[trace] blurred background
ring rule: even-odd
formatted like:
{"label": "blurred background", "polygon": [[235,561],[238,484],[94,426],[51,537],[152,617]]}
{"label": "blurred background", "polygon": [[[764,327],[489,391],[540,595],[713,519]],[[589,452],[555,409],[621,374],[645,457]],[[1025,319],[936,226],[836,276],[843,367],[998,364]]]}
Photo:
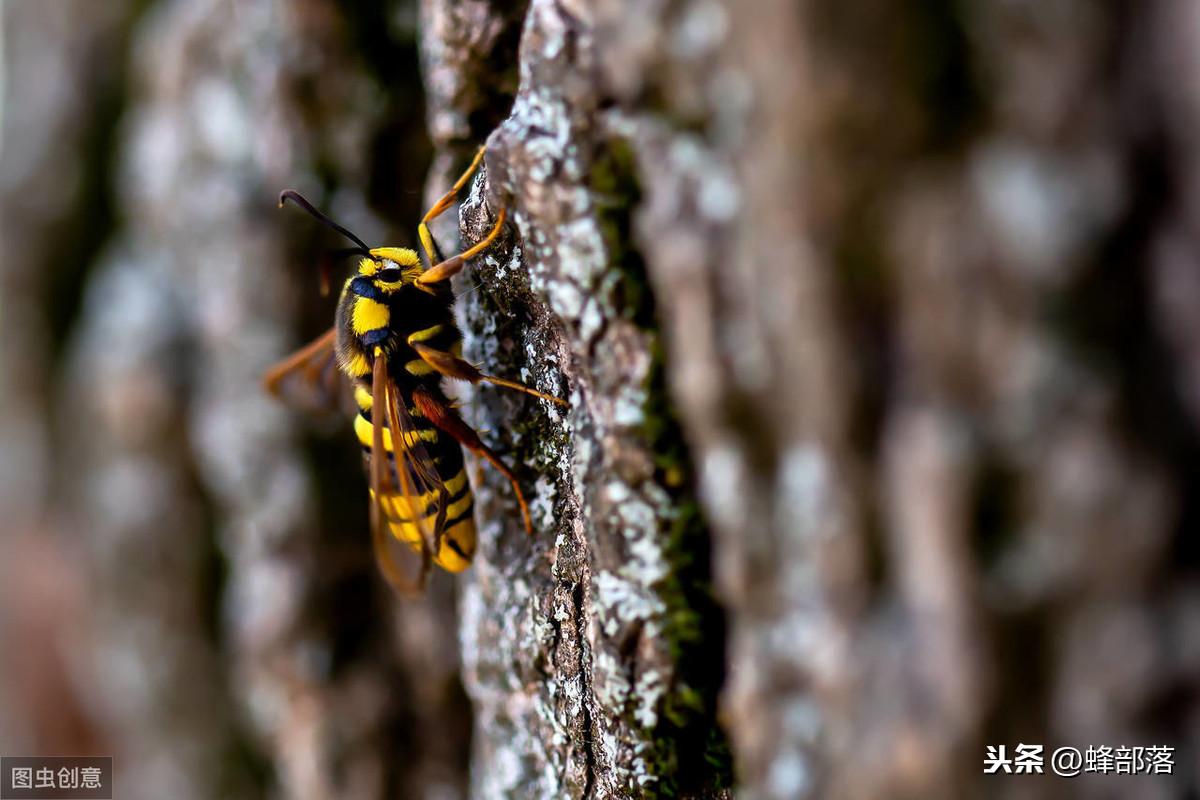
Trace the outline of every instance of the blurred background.
{"label": "blurred background", "polygon": [[[1050,0],[797,2],[469,0],[0,0],[0,754],[114,756],[120,798],[798,797],[1200,797],[1200,8],[1187,3]],[[397,601],[371,562],[360,453],[342,418],[297,413],[261,392],[262,369],[329,326],[333,300],[319,296],[320,253],[339,244],[304,215],[276,211],[278,191],[294,187],[371,244],[412,245],[419,217],[482,141],[491,145],[486,178],[464,199],[462,238],[478,239],[496,197],[514,209],[507,240],[456,284],[471,359],[572,399],[567,417],[484,392],[463,392],[466,416],[515,464],[533,499],[539,536],[524,544],[504,482],[477,474],[482,544],[478,566],[461,579],[439,574],[424,599]],[[982,775],[986,745],[1174,746],[1173,776]],[[435,230],[451,251],[461,222],[450,213]]]}
{"label": "blurred background", "polygon": [[[114,754],[119,797],[385,796],[459,797],[465,788],[471,723],[457,670],[451,583],[438,583],[429,600],[396,612],[408,656],[391,648],[390,599],[377,583],[368,547],[361,462],[338,419],[308,426],[261,391],[261,370],[330,324],[333,307],[318,292],[319,255],[332,241],[275,207],[280,188],[297,187],[374,242],[410,241],[431,159],[417,55],[415,3],[362,3],[346,14],[334,3],[18,2],[0,4],[3,48],[0,160],[3,278],[0,293],[0,464],[1,750],[6,754]],[[337,751],[337,793],[317,752]]]}

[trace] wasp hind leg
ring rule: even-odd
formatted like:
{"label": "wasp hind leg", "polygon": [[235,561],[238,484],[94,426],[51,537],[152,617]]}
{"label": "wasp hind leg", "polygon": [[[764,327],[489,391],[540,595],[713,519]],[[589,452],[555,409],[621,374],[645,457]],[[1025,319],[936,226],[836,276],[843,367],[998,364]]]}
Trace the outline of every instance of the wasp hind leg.
{"label": "wasp hind leg", "polygon": [[479,438],[477,433],[449,406],[421,387],[413,391],[413,403],[433,425],[453,438],[462,446],[486,460],[504,476],[511,484],[520,508],[525,529],[528,535],[532,536],[533,530],[527,503],[515,475],[493,450],[485,445]]}

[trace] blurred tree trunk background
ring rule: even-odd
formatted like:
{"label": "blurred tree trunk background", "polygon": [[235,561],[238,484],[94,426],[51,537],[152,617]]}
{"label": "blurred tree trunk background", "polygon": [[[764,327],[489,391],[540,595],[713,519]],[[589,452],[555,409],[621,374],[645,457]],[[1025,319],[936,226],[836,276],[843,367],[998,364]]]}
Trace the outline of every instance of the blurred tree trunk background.
{"label": "blurred tree trunk background", "polygon": [[[0,753],[114,755],[120,798],[553,798],[1188,797],[1200,789],[1200,144],[1200,12],[1183,2],[1010,2],[487,0],[4,0],[0,23]],[[399,601],[384,588],[371,561],[361,460],[345,418],[305,417],[262,394],[261,370],[331,324],[333,301],[318,294],[321,254],[337,243],[303,215],[275,211],[278,190],[296,187],[371,244],[414,244],[415,222],[486,140],[487,167],[435,230],[446,251],[481,239],[503,204],[512,220],[500,242],[455,279],[468,359],[571,401],[569,411],[490,388],[460,390],[464,414],[515,468],[531,501],[536,537],[525,538],[508,484],[487,468],[474,469],[481,548],[468,574],[436,577],[425,599]],[[1174,776],[983,775],[984,746],[1175,746]]]}

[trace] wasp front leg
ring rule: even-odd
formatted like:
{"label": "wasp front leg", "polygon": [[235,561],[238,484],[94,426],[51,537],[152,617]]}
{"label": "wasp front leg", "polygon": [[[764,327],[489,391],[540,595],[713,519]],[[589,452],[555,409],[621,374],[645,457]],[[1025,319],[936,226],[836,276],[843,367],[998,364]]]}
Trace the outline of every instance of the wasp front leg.
{"label": "wasp front leg", "polygon": [[459,254],[434,265],[416,278],[415,283],[422,288],[429,290],[432,285],[449,279],[462,270],[466,262],[488,248],[495,240],[501,231],[506,220],[506,209],[502,208],[497,216],[495,225],[485,238],[467,250]]}
{"label": "wasp front leg", "polygon": [[443,195],[426,213],[419,224],[418,229],[419,238],[427,259],[427,264],[431,267],[440,262],[441,258],[439,251],[428,226],[431,222],[443,214],[452,206],[458,195],[482,162],[486,151],[486,146],[480,146],[467,170],[459,177],[450,190]]}

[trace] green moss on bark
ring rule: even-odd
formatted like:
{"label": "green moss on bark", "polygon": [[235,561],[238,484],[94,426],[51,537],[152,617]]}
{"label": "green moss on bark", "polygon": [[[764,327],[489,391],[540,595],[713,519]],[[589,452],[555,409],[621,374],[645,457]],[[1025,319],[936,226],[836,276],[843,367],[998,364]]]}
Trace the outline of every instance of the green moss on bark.
{"label": "green moss on bark", "polygon": [[671,570],[654,588],[666,607],[662,635],[666,638],[674,670],[656,709],[656,721],[649,733],[654,749],[644,757],[650,772],[658,779],[645,787],[648,797],[710,796],[732,784],[732,759],[725,733],[717,722],[718,695],[724,680],[726,625],[724,611],[713,596],[711,557],[712,536],[701,513],[695,486],[695,471],[666,382],[665,357],[655,299],[643,258],[633,246],[633,214],[642,196],[636,170],[635,153],[630,143],[614,137],[594,157],[590,184],[599,210],[598,218],[613,269],[611,307],[650,336],[652,363],[645,387],[644,421],[639,434],[654,458],[654,479],[671,500],[663,516],[663,551]]}

